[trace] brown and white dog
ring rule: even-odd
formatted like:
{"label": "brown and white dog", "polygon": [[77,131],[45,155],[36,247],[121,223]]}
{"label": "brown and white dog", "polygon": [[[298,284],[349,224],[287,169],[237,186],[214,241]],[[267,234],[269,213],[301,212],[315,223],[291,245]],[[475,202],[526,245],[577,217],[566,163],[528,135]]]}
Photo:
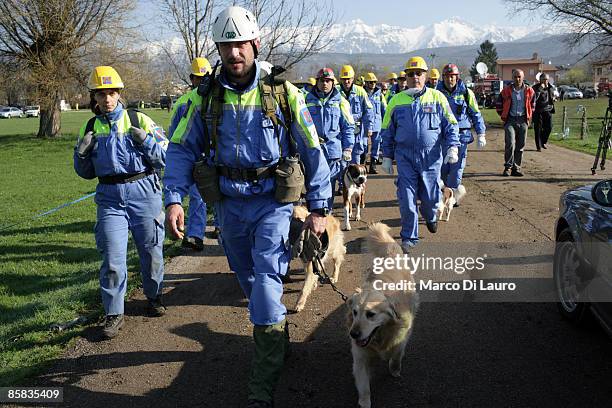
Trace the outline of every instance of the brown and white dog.
{"label": "brown and white dog", "polygon": [[350,164],[345,170],[343,176],[343,191],[344,219],[343,230],[349,231],[351,230],[350,219],[353,215],[352,202],[354,198],[356,208],[355,221],[361,221],[361,208],[365,208],[365,196],[367,177],[367,170],[365,166],[360,164]]}
{"label": "brown and white dog", "polygon": [[442,192],[441,201],[438,207],[438,219],[442,221],[449,221],[451,213],[456,204],[458,205],[461,200],[466,194],[466,190],[463,185],[459,185],[457,189],[450,188],[443,185],[442,182]]}
{"label": "brown and white dog", "polygon": [[[344,256],[346,253],[346,248],[344,244],[344,237],[340,227],[339,221],[330,214],[326,218],[326,231],[328,238],[328,247],[322,260],[323,265],[329,259],[333,260],[334,267],[333,274],[330,274],[330,280],[334,283],[338,282],[340,267],[344,260]],[[295,311],[299,312],[304,309],[307,299],[310,294],[317,286],[318,279],[313,270],[313,262],[311,261],[304,264],[305,278],[304,284],[299,298],[295,307]],[[309,214],[308,210],[302,206],[295,206],[293,212],[293,217],[302,221],[304,221]]]}
{"label": "brown and white dog", "polygon": [[[389,373],[394,377],[400,377],[402,360],[409,337],[412,331],[415,317],[418,307],[418,296],[413,287],[407,286],[397,289],[398,284],[414,281],[409,269],[399,269],[393,266],[380,271],[369,268],[363,284],[347,301],[349,333],[351,338],[351,349],[353,360],[353,373],[358,394],[360,408],[371,408],[370,377],[370,368],[374,357],[378,357],[388,362]],[[402,249],[389,234],[390,227],[382,223],[375,223],[369,227],[368,248],[374,265],[389,265],[385,262],[374,262],[378,259],[385,261],[389,258],[395,258],[403,255]],[[395,288],[389,285],[396,284]]]}

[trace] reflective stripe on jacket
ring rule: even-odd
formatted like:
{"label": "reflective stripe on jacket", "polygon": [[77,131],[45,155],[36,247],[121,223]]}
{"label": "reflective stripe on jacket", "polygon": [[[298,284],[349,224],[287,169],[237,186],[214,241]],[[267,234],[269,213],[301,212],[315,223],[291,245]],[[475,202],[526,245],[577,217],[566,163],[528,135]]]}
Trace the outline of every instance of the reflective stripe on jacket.
{"label": "reflective stripe on jacket", "polygon": [[[443,81],[439,82],[437,88],[446,98],[449,103],[450,108],[456,119],[460,130],[460,139],[462,143],[471,143],[474,139],[470,130],[473,126],[477,134],[484,134],[486,131],[486,127],[478,106],[477,100],[472,90],[468,89],[463,81],[459,79],[455,88],[452,92],[448,91],[444,85]],[[466,90],[468,94],[468,101],[465,100]]]}
{"label": "reflective stripe on jacket", "polygon": [[404,90],[393,97],[387,107],[382,126],[383,157],[394,158],[396,149],[426,149],[438,144],[444,147],[459,146],[458,128],[456,119],[451,112],[447,101],[443,94],[436,90],[424,87],[418,94],[411,96]]}
{"label": "reflective stripe on jacket", "polygon": [[[166,152],[163,143],[167,143],[163,129],[155,124],[150,118],[141,112],[137,112],[140,128],[144,130],[147,134],[143,144],[139,145],[132,140],[130,133],[131,124],[128,113],[119,102],[117,108],[112,112],[96,116],[93,128],[95,139],[94,148],[86,158],[78,158],[76,150],[74,154],[74,168],[78,175],[86,179],[123,174],[134,174],[143,172],[149,169],[162,169],[165,165]],[[78,138],[84,137],[87,122],[80,129]]]}
{"label": "reflective stripe on jacket", "polygon": [[355,140],[354,133],[354,123],[349,102],[344,98],[336,88],[333,88],[329,96],[321,98],[316,86],[306,95],[306,103],[314,123],[316,127],[317,133],[322,142],[322,148],[328,161],[341,158],[343,149],[352,149]]}
{"label": "reflective stripe on jacket", "polygon": [[[289,142],[289,135],[281,125],[277,136],[273,121],[266,116],[263,110],[258,84],[260,76],[259,62],[255,61],[256,74],[253,80],[245,89],[237,90],[229,84],[222,73],[217,78],[225,90],[221,116],[217,131],[217,149],[211,151],[211,159],[218,165],[242,169],[267,167],[276,164],[280,158],[290,155]],[[204,131],[201,111],[203,99],[195,89],[189,93],[188,107],[185,115],[181,118],[174,131],[168,151],[169,159],[164,178],[165,204],[180,203],[193,182],[192,173],[193,166],[204,151]],[[310,208],[322,208],[327,206],[327,200],[331,195],[329,180],[329,167],[320,147],[317,132],[301,91],[293,85],[287,82],[287,100],[293,115],[291,132],[306,171],[306,198]],[[271,194],[274,190],[274,182],[272,178],[253,182],[220,177],[220,187],[223,194],[234,197],[242,197],[261,194]],[[284,118],[281,109],[277,106],[277,117]],[[212,136],[211,124],[207,123],[208,131]]]}

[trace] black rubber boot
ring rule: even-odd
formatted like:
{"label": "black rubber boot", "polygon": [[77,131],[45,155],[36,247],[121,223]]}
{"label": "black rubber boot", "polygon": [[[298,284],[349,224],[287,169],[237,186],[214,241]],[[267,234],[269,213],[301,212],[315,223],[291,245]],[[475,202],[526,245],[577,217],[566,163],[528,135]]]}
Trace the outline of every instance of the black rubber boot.
{"label": "black rubber boot", "polygon": [[377,170],[376,169],[376,164],[375,160],[372,159],[370,162],[369,171],[368,169],[368,174],[378,174]]}
{"label": "black rubber boot", "polygon": [[436,233],[437,231],[437,221],[433,221],[435,222],[427,222],[426,225],[428,230],[432,233]]}
{"label": "black rubber boot", "polygon": [[284,362],[289,352],[289,342],[287,322],[284,320],[276,325],[254,326],[253,335],[255,346],[255,350],[253,359],[251,376],[248,386],[248,397],[249,403],[268,403],[273,407],[273,399],[274,391],[280,377]]}

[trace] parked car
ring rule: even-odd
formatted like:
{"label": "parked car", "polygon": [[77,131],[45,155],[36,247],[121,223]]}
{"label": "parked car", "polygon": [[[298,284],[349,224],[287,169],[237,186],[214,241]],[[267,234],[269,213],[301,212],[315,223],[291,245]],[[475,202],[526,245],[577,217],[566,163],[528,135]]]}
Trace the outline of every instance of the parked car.
{"label": "parked car", "polygon": [[560,97],[559,91],[557,87],[551,84],[551,87],[553,92],[553,96],[555,100],[558,100]]}
{"label": "parked car", "polygon": [[558,307],[563,316],[574,323],[582,322],[587,312],[591,312],[597,319],[605,330],[612,336],[612,178],[590,185],[568,190],[561,195],[559,206],[560,215],[557,221],[555,230],[556,244],[553,268],[556,294],[559,300]]}
{"label": "parked car", "polygon": [[574,87],[569,87],[569,86],[563,89],[565,90],[561,93],[561,98],[564,99],[581,99],[584,97],[583,96],[582,92],[578,89]]}
{"label": "parked car", "polygon": [[34,106],[29,106],[25,107],[24,112],[25,116],[28,117],[38,117],[40,114],[40,106],[36,105]]}
{"label": "parked car", "polygon": [[0,117],[3,118],[23,117],[24,115],[23,111],[15,107],[5,107],[1,109],[0,110]]}
{"label": "parked car", "polygon": [[597,98],[598,96],[598,91],[593,88],[586,88],[582,91],[584,99],[585,98]]}

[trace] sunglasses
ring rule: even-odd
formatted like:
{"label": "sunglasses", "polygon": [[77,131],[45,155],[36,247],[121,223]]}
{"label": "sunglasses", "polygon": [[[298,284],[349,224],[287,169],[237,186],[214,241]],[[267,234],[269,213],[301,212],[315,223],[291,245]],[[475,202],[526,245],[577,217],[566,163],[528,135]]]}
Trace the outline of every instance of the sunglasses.
{"label": "sunglasses", "polygon": [[424,74],[424,71],[408,71],[407,73],[406,71],[406,76],[409,77],[415,77],[420,76]]}

